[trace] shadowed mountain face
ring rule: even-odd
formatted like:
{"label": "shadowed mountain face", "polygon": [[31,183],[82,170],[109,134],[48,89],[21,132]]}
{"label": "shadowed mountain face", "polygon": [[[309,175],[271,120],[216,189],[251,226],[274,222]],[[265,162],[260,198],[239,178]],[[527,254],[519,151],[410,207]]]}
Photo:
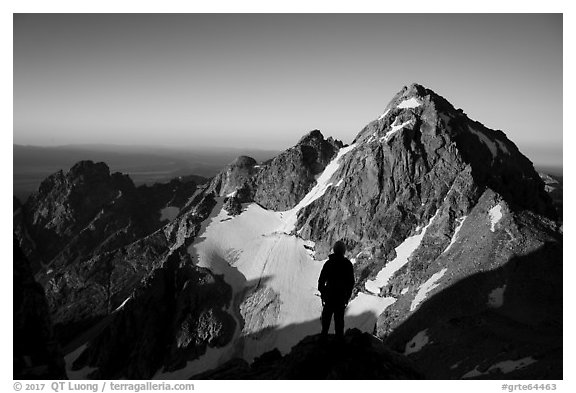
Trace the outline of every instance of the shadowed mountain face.
{"label": "shadowed mountain face", "polygon": [[[216,367],[206,378],[407,378],[561,378],[562,318],[562,233],[557,211],[539,174],[503,132],[488,129],[429,89],[413,84],[396,94],[381,116],[364,127],[348,147],[313,130],[292,147],[266,163],[241,155],[204,186],[180,180],[148,187],[135,187],[127,176],[111,174],[105,165],[82,161],[66,173],[52,174],[23,206],[15,202],[15,232],[45,291],[60,340],[67,342],[67,364],[76,376],[105,378],[187,378]],[[375,349],[367,334],[353,333],[345,356],[334,359],[333,368],[307,374],[307,365],[332,356],[313,338],[304,338],[319,331],[320,300],[314,294],[319,271],[333,243],[343,238],[354,266],[356,282],[346,324],[377,335],[399,357],[421,372],[412,374],[388,365],[388,350]],[[383,368],[356,367],[362,351]],[[274,364],[283,371],[273,371],[267,364]]]}
{"label": "shadowed mountain face", "polygon": [[55,338],[47,304],[43,289],[34,279],[30,265],[23,253],[16,239],[14,238],[13,278],[14,288],[13,298],[14,310],[14,335],[13,339],[14,347],[14,379],[66,379],[66,374],[64,366],[64,360],[58,344]]}

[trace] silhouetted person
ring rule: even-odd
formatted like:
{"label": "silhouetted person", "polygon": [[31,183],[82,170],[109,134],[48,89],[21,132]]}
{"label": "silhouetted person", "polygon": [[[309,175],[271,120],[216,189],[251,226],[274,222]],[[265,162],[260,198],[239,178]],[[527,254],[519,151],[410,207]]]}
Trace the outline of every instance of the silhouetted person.
{"label": "silhouetted person", "polygon": [[322,336],[327,337],[332,317],[334,315],[336,337],[340,339],[343,338],[344,328],[344,313],[351,296],[353,288],[355,282],[354,277],[353,265],[345,256],[346,249],[345,244],[341,241],[337,241],[333,247],[334,253],[330,255],[328,260],[324,265],[321,272],[318,283],[318,289],[321,295],[323,309],[321,317],[322,325]]}

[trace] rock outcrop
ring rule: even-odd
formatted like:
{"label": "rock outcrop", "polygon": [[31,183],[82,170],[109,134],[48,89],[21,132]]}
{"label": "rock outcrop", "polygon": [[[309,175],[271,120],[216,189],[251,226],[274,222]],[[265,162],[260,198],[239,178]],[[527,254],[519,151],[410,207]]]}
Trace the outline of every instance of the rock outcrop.
{"label": "rock outcrop", "polygon": [[67,379],[64,365],[64,361],[60,347],[55,337],[47,303],[42,286],[35,281],[28,261],[21,250],[15,237],[13,243],[13,303],[14,307],[13,322],[13,356],[14,362],[13,379]]}
{"label": "rock outcrop", "polygon": [[278,350],[267,352],[249,364],[240,359],[234,359],[214,370],[197,375],[193,379],[260,379],[305,380],[338,379],[356,380],[375,379],[423,379],[424,375],[415,369],[409,360],[385,347],[380,340],[369,334],[355,329],[347,331],[342,342],[336,341],[333,337],[323,340],[319,335],[307,337],[299,343],[287,354],[282,356]]}
{"label": "rock outcrop", "polygon": [[250,184],[253,176],[258,172],[259,168],[256,161],[253,158],[245,156],[240,156],[231,163],[226,166],[218,175],[214,177],[210,183],[210,187],[207,191],[214,191],[217,196],[228,196],[230,197],[236,193],[238,189],[246,188],[250,188]]}
{"label": "rock outcrop", "polygon": [[41,256],[40,264],[54,270],[70,264],[81,263],[92,256],[108,252],[129,244],[150,234],[164,225],[161,219],[161,209],[167,206],[182,206],[197,187],[194,183],[175,180],[165,185],[143,186],[136,188],[129,176],[118,173],[111,174],[106,164],[83,161],[73,166],[67,173],[60,171],[50,176],[42,182],[37,193],[32,194],[23,207],[23,221],[24,229],[33,241],[33,245],[24,249],[25,254],[32,256]]}
{"label": "rock outcrop", "polygon": [[154,270],[111,316],[99,333],[73,363],[72,369],[82,369],[87,367],[96,370],[87,376],[93,379],[151,379],[158,370],[169,371],[185,366],[187,361],[196,359],[205,353],[208,347],[219,347],[227,344],[231,339],[236,327],[233,317],[225,311],[231,303],[231,288],[218,276],[213,275],[209,270],[193,266],[190,262],[188,253],[184,249],[174,251],[162,266]]}
{"label": "rock outcrop", "polygon": [[254,179],[254,193],[253,200],[265,208],[275,210],[286,210],[295,206],[315,184],[317,177],[336,154],[342,143],[331,138],[325,139],[319,130],[314,130],[307,134],[295,145],[274,158],[270,162],[263,166]]}
{"label": "rock outcrop", "polygon": [[85,161],[77,164],[67,173],[59,172],[47,178],[42,184],[38,192],[30,197],[24,206],[15,205],[14,231],[27,256],[34,262],[34,273],[46,292],[46,297],[58,340],[65,345],[80,333],[93,326],[109,315],[139,286],[141,281],[162,265],[172,250],[191,241],[215,203],[210,193],[193,198],[198,188],[195,183],[175,179],[169,183],[135,187],[129,177],[118,173],[111,175],[106,164]]}

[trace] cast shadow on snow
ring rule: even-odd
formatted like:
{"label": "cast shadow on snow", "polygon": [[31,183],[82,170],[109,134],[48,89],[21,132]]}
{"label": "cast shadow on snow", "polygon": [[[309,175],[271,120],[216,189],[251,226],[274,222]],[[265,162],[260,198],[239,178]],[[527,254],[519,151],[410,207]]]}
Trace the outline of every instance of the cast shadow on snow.
{"label": "cast shadow on snow", "polygon": [[[427,336],[427,343],[409,357],[417,360],[427,378],[437,379],[460,378],[475,369],[482,374],[473,372],[473,376],[488,379],[506,378],[553,379],[562,379],[562,243],[548,242],[539,249],[526,255],[513,257],[504,265],[496,269],[474,274],[459,281],[427,299],[411,316],[398,326],[391,326],[385,344],[402,354],[410,345],[414,350],[418,333]],[[487,371],[495,364],[507,361],[516,361],[525,358],[532,358],[530,364],[503,374],[494,369]],[[477,294],[486,294],[485,298]]]}
{"label": "cast shadow on snow", "polygon": [[[513,257],[502,267],[468,276],[425,300],[411,316],[398,326],[389,326],[389,334],[384,341],[385,346],[400,353],[419,345],[422,347],[410,353],[407,358],[416,363],[420,373],[429,379],[450,379],[468,377],[487,379],[562,379],[562,242],[547,242],[539,249],[526,255]],[[319,318],[282,327],[271,326],[248,335],[243,339],[247,342],[253,340],[265,344],[267,340],[279,342],[275,347],[285,354],[303,339],[310,340],[320,333],[321,326]],[[362,330],[375,333],[378,316],[370,311],[359,315],[346,315],[345,330],[358,326]],[[423,332],[428,341],[417,343],[415,337]],[[492,366],[506,363],[513,366],[507,369]],[[386,310],[379,324],[385,323]],[[329,331],[333,333],[333,322]],[[395,310],[392,305],[388,310]]]}

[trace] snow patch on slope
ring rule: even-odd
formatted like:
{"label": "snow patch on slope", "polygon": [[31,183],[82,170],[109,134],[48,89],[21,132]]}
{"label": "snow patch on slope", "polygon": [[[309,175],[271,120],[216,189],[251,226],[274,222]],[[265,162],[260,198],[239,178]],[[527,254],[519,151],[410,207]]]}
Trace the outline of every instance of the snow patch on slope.
{"label": "snow patch on slope", "polygon": [[502,218],[503,217],[502,208],[500,204],[499,204],[491,208],[489,212],[489,216],[491,224],[491,229],[489,229],[493,232],[495,231],[495,227],[496,225]]}
{"label": "snow patch on slope", "polygon": [[402,244],[395,248],[396,254],[396,258],[388,262],[384,267],[377,275],[375,279],[366,281],[365,288],[372,293],[379,294],[381,289],[386,285],[391,277],[402,267],[407,263],[409,258],[412,254],[419,246],[428,228],[435,218],[438,213],[438,211],[430,220],[428,224],[422,229],[420,233],[407,238]]}
{"label": "snow patch on slope", "polygon": [[503,287],[496,288],[490,292],[487,305],[492,308],[498,308],[502,306],[504,302],[504,294],[506,287],[506,285],[501,286]]}
{"label": "snow patch on slope", "polygon": [[509,155],[511,154],[506,145],[503,141],[499,140],[496,140],[497,143],[501,150],[504,151],[505,154]]}
{"label": "snow patch on slope", "polygon": [[446,273],[447,269],[445,268],[440,271],[434,274],[424,283],[420,286],[418,291],[415,297],[410,306],[410,311],[414,311],[417,307],[426,297],[428,293],[439,285],[437,282]]}
{"label": "snow patch on slope", "polygon": [[427,329],[419,332],[406,344],[405,348],[404,355],[408,355],[420,351],[423,347],[429,343],[429,338],[427,334]]}
{"label": "snow patch on slope", "polygon": [[489,374],[493,372],[498,372],[506,374],[511,372],[525,367],[536,362],[536,360],[531,357],[526,357],[521,359],[515,360],[509,360],[500,362],[493,365],[484,372],[479,371],[478,366],[473,369],[462,376],[463,379],[467,378],[471,378],[475,377]]}
{"label": "snow patch on slope", "polygon": [[391,297],[384,297],[384,298],[360,292],[349,304],[346,313],[347,321],[345,321],[345,328],[347,329],[356,328],[369,333],[373,332],[377,317],[389,306],[397,300]]}
{"label": "snow patch on slope", "polygon": [[490,151],[492,155],[493,159],[496,158],[498,152],[498,148],[495,142],[490,139],[482,132],[473,128],[470,126],[468,126],[470,132],[477,136],[481,142],[487,146]]}
{"label": "snow patch on slope", "polygon": [[410,97],[412,98],[405,100],[400,103],[397,107],[402,109],[415,108],[419,106],[420,106],[420,102],[414,97]]}

